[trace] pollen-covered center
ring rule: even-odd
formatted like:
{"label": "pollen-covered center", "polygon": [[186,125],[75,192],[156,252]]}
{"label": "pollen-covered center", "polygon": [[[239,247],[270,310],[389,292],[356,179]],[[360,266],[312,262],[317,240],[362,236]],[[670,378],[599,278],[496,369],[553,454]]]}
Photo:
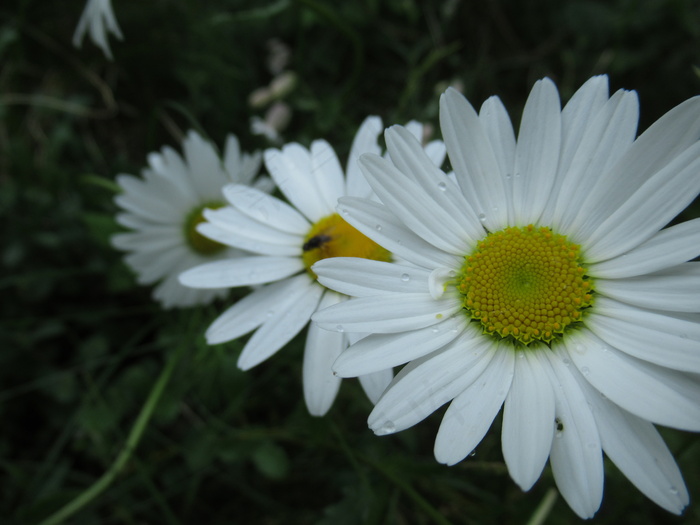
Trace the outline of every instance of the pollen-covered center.
{"label": "pollen-covered center", "polygon": [[313,225],[304,240],[302,258],[307,270],[315,280],[316,276],[310,269],[313,264],[320,260],[332,257],[356,257],[389,262],[391,258],[391,253],[361,233],[335,213],[321,219]]}
{"label": "pollen-covered center", "polygon": [[183,227],[185,239],[190,248],[201,255],[213,255],[223,250],[227,247],[200,234],[196,229],[197,225],[206,221],[203,215],[204,208],[217,209],[225,205],[219,202],[210,202],[193,209],[187,216]]}
{"label": "pollen-covered center", "polygon": [[580,261],[580,247],[567,241],[565,236],[554,233],[547,227],[537,228],[531,225],[523,228],[512,227],[490,234],[478,243],[476,250],[465,258],[465,264],[458,278],[457,287],[463,298],[463,306],[470,317],[482,324],[484,332],[503,338],[509,338],[526,345],[535,341],[548,343],[562,334],[571,324],[581,321],[583,309],[589,307],[592,301],[591,284]]}

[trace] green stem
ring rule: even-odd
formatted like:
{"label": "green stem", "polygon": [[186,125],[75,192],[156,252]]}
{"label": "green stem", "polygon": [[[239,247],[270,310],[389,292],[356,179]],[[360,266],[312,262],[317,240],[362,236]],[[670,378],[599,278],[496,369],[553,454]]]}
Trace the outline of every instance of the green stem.
{"label": "green stem", "polygon": [[557,498],[558,494],[557,490],[551,487],[546,493],[544,497],[529,520],[526,525],[542,525],[549,515]]}
{"label": "green stem", "polygon": [[140,412],[122,449],[111,467],[91,486],[66,505],[40,523],[39,525],[57,525],[83,508],[110,486],[132,455],[139,443],[164,390],[181,355],[183,345],[181,345],[170,358],[153,387]]}

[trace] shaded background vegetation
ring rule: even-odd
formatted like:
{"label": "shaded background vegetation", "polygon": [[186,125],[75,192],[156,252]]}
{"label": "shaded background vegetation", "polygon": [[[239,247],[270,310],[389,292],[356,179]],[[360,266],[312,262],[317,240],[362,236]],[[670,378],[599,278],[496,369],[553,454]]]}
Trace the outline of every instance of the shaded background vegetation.
{"label": "shaded background vegetation", "polygon": [[[564,101],[592,74],[609,73],[611,89],[637,89],[642,102],[640,130],[700,89],[700,3],[693,0],[529,1],[305,0],[112,0],[125,40],[110,39],[115,60],[110,63],[87,38],[81,51],[69,45],[84,1],[4,0],[0,6],[0,241],[0,523],[36,524],[93,484],[111,466],[163,367],[177,355],[174,372],[135,453],[109,488],[68,521],[77,524],[196,523],[327,524],[526,523],[554,482],[548,467],[531,493],[523,494],[509,478],[501,459],[498,419],[474,456],[449,469],[434,462],[432,444],[441,413],[398,435],[378,439],[365,427],[370,405],[355,381],[345,381],[333,410],[323,419],[308,417],[302,401],[299,338],[268,362],[245,374],[235,367],[240,341],[208,348],[201,334],[228,301],[205,308],[164,312],[150,299],[150,289],[139,287],[108,241],[115,230],[112,180],[118,172],[139,173],[148,153],[168,144],[178,149],[184,131],[195,127],[221,146],[227,133],[236,133],[247,150],[267,147],[266,138],[250,135],[249,118],[264,111],[248,105],[249,93],[273,79],[265,64],[268,39],[277,38],[289,46],[298,84],[285,98],[294,113],[284,138],[307,144],[319,136],[329,140],[344,159],[358,125],[368,114],[380,114],[387,125],[419,119],[437,126],[437,95],[449,84],[459,85],[476,106],[493,93],[501,96],[516,122],[533,81],[547,75],[557,82]],[[605,497],[595,523],[700,523],[700,505],[694,500],[681,518],[673,517],[646,500],[611,464],[607,464]],[[700,499],[700,441],[696,435],[661,429],[685,474],[692,500]],[[559,497],[546,522],[554,525],[580,522]],[[697,203],[686,211],[683,218],[700,216]]]}

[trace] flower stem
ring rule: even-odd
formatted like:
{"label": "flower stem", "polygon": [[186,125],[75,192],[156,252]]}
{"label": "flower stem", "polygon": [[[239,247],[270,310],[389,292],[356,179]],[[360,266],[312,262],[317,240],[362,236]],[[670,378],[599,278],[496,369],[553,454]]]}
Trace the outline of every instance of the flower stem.
{"label": "flower stem", "polygon": [[153,413],[180,357],[184,345],[179,345],[176,351],[172,354],[152,388],[132,428],[122,449],[112,465],[95,483],[49,517],[42,521],[39,525],[57,525],[77,512],[88,504],[110,486],[132,455],[139,443],[147,427]]}
{"label": "flower stem", "polygon": [[558,494],[557,490],[551,487],[546,493],[542,500],[529,520],[526,525],[542,525],[549,515],[556,501]]}

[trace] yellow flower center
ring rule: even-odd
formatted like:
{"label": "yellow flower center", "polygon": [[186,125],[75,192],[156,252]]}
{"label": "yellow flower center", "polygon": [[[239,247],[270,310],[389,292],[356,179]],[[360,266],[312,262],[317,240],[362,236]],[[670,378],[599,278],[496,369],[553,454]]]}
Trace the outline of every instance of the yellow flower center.
{"label": "yellow flower center", "polygon": [[185,239],[190,248],[201,255],[213,255],[223,250],[227,247],[202,235],[197,231],[196,226],[206,220],[203,215],[204,208],[214,209],[223,208],[224,204],[217,202],[210,202],[202,205],[192,210],[187,216],[183,227]]}
{"label": "yellow flower center", "polygon": [[310,269],[313,264],[320,260],[332,257],[356,257],[389,262],[391,258],[391,253],[361,233],[345,221],[336,213],[323,218],[314,224],[304,239],[302,258],[307,270],[315,280],[316,276]]}
{"label": "yellow flower center", "polygon": [[581,266],[579,246],[567,241],[565,236],[554,233],[548,228],[529,226],[521,228],[512,227],[487,235],[477,246],[474,252],[465,258],[465,264],[457,279],[457,288],[463,297],[463,305],[467,313],[472,319],[480,322],[485,333],[510,339],[526,345],[536,341],[548,343],[562,334],[570,326],[581,321],[583,310],[591,305],[592,297],[591,282],[587,276],[585,268]]}

